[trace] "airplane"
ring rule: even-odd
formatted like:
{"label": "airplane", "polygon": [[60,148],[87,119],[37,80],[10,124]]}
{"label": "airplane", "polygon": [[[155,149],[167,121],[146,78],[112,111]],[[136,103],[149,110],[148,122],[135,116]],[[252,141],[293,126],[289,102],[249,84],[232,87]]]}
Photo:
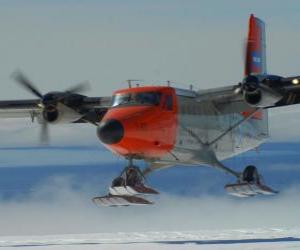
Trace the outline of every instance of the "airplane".
{"label": "airplane", "polygon": [[[101,143],[110,151],[127,159],[128,164],[119,176],[113,180],[107,195],[92,198],[97,205],[112,206],[149,205],[154,204],[145,196],[159,194],[156,190],[146,184],[146,177],[154,171],[166,169],[177,165],[190,166],[209,166],[236,177],[236,182],[225,186],[225,190],[231,195],[239,197],[250,197],[258,195],[273,195],[279,193],[264,183],[256,167],[252,165],[245,167],[243,171],[239,171],[224,165],[222,161],[258,147],[269,137],[268,114],[268,109],[300,103],[300,76],[293,76],[285,77],[267,73],[266,60],[266,48],[265,25],[263,21],[251,14],[249,20],[248,36],[246,42],[245,53],[244,78],[241,82],[225,87],[200,90],[177,88],[170,84],[155,86],[150,84],[146,86],[133,86],[129,84],[128,88],[115,91],[111,97],[90,97],[80,94],[85,89],[86,85],[82,83],[62,92],[50,92],[43,95],[22,72],[16,72],[13,77],[23,87],[37,97],[37,99],[0,101],[0,118],[13,118],[28,117],[41,123],[41,140],[44,144],[49,140],[48,125],[53,125],[67,123],[87,123],[96,126],[97,135]],[[133,164],[137,160],[144,160],[148,166],[142,169]]]}

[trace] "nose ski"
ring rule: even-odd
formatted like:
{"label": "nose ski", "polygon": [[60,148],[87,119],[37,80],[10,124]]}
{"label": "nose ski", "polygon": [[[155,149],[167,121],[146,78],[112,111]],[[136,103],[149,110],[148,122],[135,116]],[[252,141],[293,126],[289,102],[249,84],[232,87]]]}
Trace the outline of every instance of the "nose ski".
{"label": "nose ski", "polygon": [[108,195],[101,197],[96,197],[92,199],[92,200],[96,205],[114,207],[113,206],[119,207],[120,206],[141,205],[150,205],[154,204],[154,203],[145,199],[141,197],[133,196],[126,196],[112,195],[108,194]]}
{"label": "nose ski", "polygon": [[93,198],[92,200],[96,205],[107,206],[118,206],[141,205],[150,205],[154,204],[153,202],[148,200],[140,196],[160,194],[152,188],[145,185],[145,178],[143,174],[139,168],[131,164],[125,168],[119,176],[113,180],[111,185],[109,188],[109,192],[106,196],[98,197]]}

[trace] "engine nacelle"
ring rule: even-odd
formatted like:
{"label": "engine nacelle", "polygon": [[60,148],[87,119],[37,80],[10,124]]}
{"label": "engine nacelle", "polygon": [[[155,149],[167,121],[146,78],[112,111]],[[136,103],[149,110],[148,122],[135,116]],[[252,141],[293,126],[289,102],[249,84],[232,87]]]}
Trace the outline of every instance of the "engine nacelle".
{"label": "engine nacelle", "polygon": [[278,93],[277,93],[271,89],[261,84],[262,85],[258,86],[255,90],[248,91],[244,91],[243,93],[244,99],[247,104],[252,107],[259,107],[261,108],[271,106],[278,102],[282,97],[283,96]]}
{"label": "engine nacelle", "polygon": [[62,104],[59,103],[55,106],[50,106],[50,105],[44,109],[42,114],[41,115],[38,120],[41,122],[42,119],[46,120],[47,122],[52,124],[63,123],[71,123],[78,120],[82,117],[82,115],[70,108]]}

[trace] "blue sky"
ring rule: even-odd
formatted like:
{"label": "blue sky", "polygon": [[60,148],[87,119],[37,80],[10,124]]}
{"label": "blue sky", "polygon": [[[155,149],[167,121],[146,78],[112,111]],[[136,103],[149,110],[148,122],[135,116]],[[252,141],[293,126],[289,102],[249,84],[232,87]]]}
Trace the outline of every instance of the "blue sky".
{"label": "blue sky", "polygon": [[250,13],[254,13],[265,20],[267,24],[269,71],[281,74],[296,74],[298,70],[297,54],[299,53],[299,3],[295,1],[250,1],[227,1],[59,1],[1,1],[0,18],[1,37],[0,80],[3,86],[0,98],[32,97],[15,85],[9,75],[17,68],[24,70],[40,87],[43,91],[66,88],[79,81],[90,80],[93,89],[87,94],[102,95],[110,95],[113,90],[124,85],[124,81],[129,78],[135,78],[158,82],[171,80],[187,84],[192,83],[198,88],[206,88],[231,84],[241,80],[242,76],[242,49]]}
{"label": "blue sky", "polygon": [[[86,94],[95,96],[110,95],[114,90],[123,86],[126,79],[134,78],[143,79],[149,82],[161,82],[170,80],[188,85],[192,82],[196,89],[223,86],[240,82],[243,72],[242,49],[250,13],[254,13],[266,21],[268,46],[268,72],[286,75],[299,75],[300,1],[136,1],[0,1],[0,78],[1,86],[0,99],[29,98],[33,97],[14,83],[9,75],[16,69],[22,69],[43,92],[51,90],[62,90],[82,80],[89,80],[93,89]],[[148,181],[164,193],[154,208],[118,210],[97,209],[91,203],[89,198],[102,193],[111,180],[123,167],[124,160],[114,156],[99,145],[94,127],[85,125],[65,125],[51,128],[52,143],[50,148],[37,148],[39,129],[38,124],[31,124],[30,119],[18,120],[1,120],[0,125],[0,221],[7,226],[0,229],[0,234],[21,234],[112,231],[117,230],[154,230],[191,229],[217,227],[221,224],[225,227],[274,227],[299,225],[298,207],[299,171],[297,163],[299,159],[300,120],[299,107],[295,106],[271,111],[270,127],[273,144],[264,145],[259,154],[251,152],[225,163],[239,169],[250,163],[257,164],[269,183],[283,192],[277,197],[268,199],[260,198],[244,201],[238,201],[224,195],[223,186],[232,179],[224,174],[208,168],[177,168],[155,173]],[[256,216],[247,216],[254,211]]]}

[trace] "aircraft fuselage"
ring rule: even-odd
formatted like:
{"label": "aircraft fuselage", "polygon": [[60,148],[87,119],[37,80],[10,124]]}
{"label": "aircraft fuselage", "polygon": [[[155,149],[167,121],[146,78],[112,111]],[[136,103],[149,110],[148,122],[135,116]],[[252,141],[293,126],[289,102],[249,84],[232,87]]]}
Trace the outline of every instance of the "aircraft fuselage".
{"label": "aircraft fuselage", "polygon": [[[98,129],[98,136],[107,148],[120,155],[130,158],[142,159],[171,164],[184,164],[199,165],[203,164],[214,165],[215,157],[220,161],[254,148],[261,144],[268,136],[268,117],[266,109],[261,111],[244,122],[236,128],[226,132],[228,128],[249,115],[247,110],[240,113],[223,113],[214,105],[213,100],[198,102],[194,91],[179,89],[167,86],[158,87],[139,87],[120,90],[114,93],[112,106],[104,117]],[[221,139],[217,138],[224,133]]]}

